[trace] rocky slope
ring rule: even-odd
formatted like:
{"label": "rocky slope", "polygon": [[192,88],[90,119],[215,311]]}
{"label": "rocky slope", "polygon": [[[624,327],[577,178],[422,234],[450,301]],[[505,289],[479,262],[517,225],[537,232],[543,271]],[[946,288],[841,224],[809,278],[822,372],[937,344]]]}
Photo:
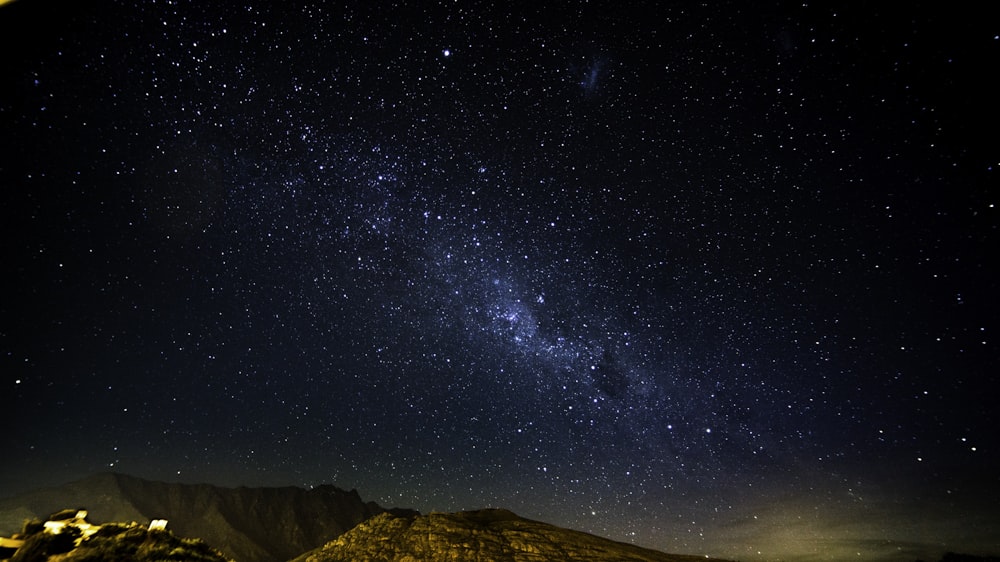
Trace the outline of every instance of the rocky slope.
{"label": "rocky slope", "polygon": [[[48,532],[40,521],[25,524],[25,533],[18,537],[21,543],[12,556],[12,562],[93,562],[106,561],[157,562],[168,560],[195,562],[231,562],[221,553],[199,539],[180,538],[166,530],[149,530],[139,525],[119,523],[106,524],[86,534],[73,525],[76,521],[62,527],[59,533]],[[6,550],[2,556],[10,555]]]}
{"label": "rocky slope", "polygon": [[[179,536],[200,538],[240,562],[275,562],[284,561],[324,544],[372,516],[384,512],[383,508],[371,502],[363,502],[357,491],[345,491],[328,485],[309,490],[294,487],[280,488],[225,488],[208,485],[192,485],[155,482],[107,472],[55,488],[45,489],[0,501],[0,533],[7,535],[19,531],[27,518],[42,518],[63,508],[88,508],[90,520],[98,523],[109,521],[136,521],[144,524],[153,519],[168,519],[171,531]],[[399,513],[416,513],[400,509]]]}
{"label": "rocky slope", "polygon": [[374,517],[320,548],[296,558],[294,562],[539,562],[545,561],[616,562],[689,562],[711,560],[702,557],[667,554],[605,539],[592,535],[522,518],[507,510],[483,510],[462,513],[400,516],[386,513]]}

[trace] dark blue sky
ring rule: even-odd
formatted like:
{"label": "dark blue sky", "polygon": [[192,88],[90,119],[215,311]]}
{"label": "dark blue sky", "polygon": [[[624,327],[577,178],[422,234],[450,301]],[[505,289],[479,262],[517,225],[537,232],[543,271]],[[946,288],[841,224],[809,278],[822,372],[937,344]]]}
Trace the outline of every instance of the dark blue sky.
{"label": "dark blue sky", "polygon": [[430,511],[505,506],[522,515],[664,550],[753,560],[935,557],[945,550],[996,551],[998,464],[995,403],[997,342],[997,111],[990,73],[998,61],[1000,28],[984,15],[929,7],[842,9],[810,4],[535,5],[342,3],[307,6],[150,2],[72,6],[22,0],[0,7],[2,249],[7,282],[0,308],[1,398],[11,461],[0,470],[4,496],[108,469],[163,480],[240,485],[336,484],[380,503]]}

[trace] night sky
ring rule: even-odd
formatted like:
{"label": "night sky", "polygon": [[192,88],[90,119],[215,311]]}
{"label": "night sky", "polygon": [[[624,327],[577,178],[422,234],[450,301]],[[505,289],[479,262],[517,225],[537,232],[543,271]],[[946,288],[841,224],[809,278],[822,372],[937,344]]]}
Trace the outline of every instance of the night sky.
{"label": "night sky", "polygon": [[935,559],[945,551],[1000,552],[1000,417],[996,412],[1000,348],[998,143],[1000,22],[984,13],[919,2],[904,7],[786,3],[331,2],[303,5],[166,1],[66,3],[21,0],[0,6],[0,212],[4,287],[0,304],[0,405],[5,433],[0,496],[108,470],[159,480],[257,486],[335,484],[384,505],[444,511],[503,506],[535,519],[668,551],[754,560]]}

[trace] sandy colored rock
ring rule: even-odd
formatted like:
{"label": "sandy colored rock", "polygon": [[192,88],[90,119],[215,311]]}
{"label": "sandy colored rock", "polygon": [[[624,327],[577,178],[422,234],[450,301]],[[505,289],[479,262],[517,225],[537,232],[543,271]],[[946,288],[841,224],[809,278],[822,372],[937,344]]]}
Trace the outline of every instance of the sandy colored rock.
{"label": "sandy colored rock", "polygon": [[507,510],[492,509],[449,514],[434,513],[421,516],[401,516],[385,513],[375,516],[320,548],[297,558],[294,562],[533,562],[553,561],[610,562],[689,562],[711,560],[703,557],[667,554],[523,518]]}

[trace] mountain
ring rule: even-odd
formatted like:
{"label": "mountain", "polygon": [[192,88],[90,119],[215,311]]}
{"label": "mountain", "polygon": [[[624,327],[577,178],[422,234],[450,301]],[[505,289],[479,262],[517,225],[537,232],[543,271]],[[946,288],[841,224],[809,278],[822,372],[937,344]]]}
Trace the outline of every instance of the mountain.
{"label": "mountain", "polygon": [[667,554],[523,518],[507,510],[491,509],[450,514],[404,515],[384,513],[374,517],[323,546],[297,558],[292,562],[401,562],[418,560],[424,562],[538,562],[571,560],[581,562],[670,562],[721,561],[704,557]]}
{"label": "mountain", "polygon": [[[25,520],[44,517],[58,510],[69,508],[86,508],[93,522],[130,521],[146,523],[154,519],[168,519],[170,530],[178,536],[199,538],[240,562],[281,562],[322,545],[367,519],[386,510],[372,502],[363,502],[356,490],[345,491],[332,486],[322,486],[308,490],[294,487],[272,488],[226,488],[209,485],[195,485],[155,482],[115,473],[102,473],[58,487],[39,490],[0,501],[0,533],[8,535],[21,530]],[[393,510],[401,514],[416,514],[410,510]]]}
{"label": "mountain", "polygon": [[[168,519],[168,528],[175,536],[199,540],[238,562],[281,562],[295,558],[295,562],[493,561],[535,562],[572,560],[582,562],[688,562],[710,560],[703,557],[671,555],[519,517],[510,511],[495,509],[423,516],[413,510],[386,510],[372,502],[363,502],[356,490],[346,491],[327,485],[308,490],[297,488],[228,488],[155,482],[115,473],[103,473],[64,485],[0,500],[0,535],[8,536],[25,528],[25,520],[42,519],[59,510],[87,508],[89,521],[97,524],[112,521],[137,522],[141,525],[107,525],[101,528],[111,542],[103,543],[102,549],[129,548],[144,541],[145,524],[155,519]],[[94,559],[94,551],[78,549],[77,555]]]}

